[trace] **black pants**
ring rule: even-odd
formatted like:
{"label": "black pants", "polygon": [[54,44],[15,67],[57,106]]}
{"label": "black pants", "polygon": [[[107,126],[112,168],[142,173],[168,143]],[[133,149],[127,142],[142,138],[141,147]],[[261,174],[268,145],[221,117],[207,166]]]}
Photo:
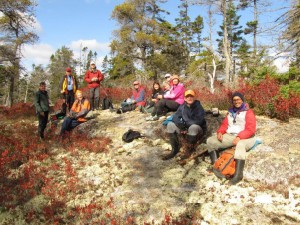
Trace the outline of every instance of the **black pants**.
{"label": "black pants", "polygon": [[99,92],[100,88],[99,86],[95,88],[90,88],[89,91],[90,95],[90,99],[91,109],[93,110],[94,108],[98,109],[99,107],[99,97],[100,93]]}
{"label": "black pants", "polygon": [[154,116],[156,115],[161,116],[166,114],[167,112],[172,111],[176,111],[180,105],[180,104],[174,101],[175,100],[164,99],[160,99],[154,106],[154,107],[153,111],[151,115]]}
{"label": "black pants", "polygon": [[38,114],[38,119],[39,123],[38,128],[38,134],[40,138],[44,138],[44,131],[46,127],[48,122],[48,117],[49,113],[47,110],[45,113],[44,111],[44,116],[40,116],[42,115]]}
{"label": "black pants", "polygon": [[63,96],[65,100],[67,105],[68,105],[68,110],[70,111],[75,100],[75,92],[74,94],[73,90],[69,91],[68,90],[68,94],[64,94]]}

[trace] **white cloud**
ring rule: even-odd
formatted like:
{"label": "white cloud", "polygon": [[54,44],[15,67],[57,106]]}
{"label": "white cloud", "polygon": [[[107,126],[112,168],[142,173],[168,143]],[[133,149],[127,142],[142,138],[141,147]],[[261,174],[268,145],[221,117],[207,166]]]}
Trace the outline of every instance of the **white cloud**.
{"label": "white cloud", "polygon": [[71,42],[70,47],[72,49],[76,51],[80,51],[80,47],[81,49],[85,47],[86,47],[90,50],[94,52],[95,51],[99,53],[97,54],[107,54],[110,50],[109,43],[100,43],[95,39],[91,39],[93,40],[79,40]]}
{"label": "white cloud", "polygon": [[36,44],[34,45],[24,45],[22,49],[23,56],[22,60],[25,65],[25,66],[27,69],[31,69],[31,65],[34,64],[38,65],[41,64],[45,66],[46,65],[49,63],[50,56],[55,53],[55,50],[51,45],[47,44]]}
{"label": "white cloud", "polygon": [[[22,49],[23,56],[22,61],[26,69],[29,71],[32,69],[32,64],[37,65],[42,64],[44,67],[48,65],[51,55],[55,53],[56,49],[52,46],[44,43],[32,45],[24,45]],[[110,50],[109,43],[101,43],[97,42],[94,38],[93,40],[81,40],[73,41],[67,46],[73,51],[75,60],[80,58],[80,49],[86,47],[93,52],[97,51],[97,57],[96,64],[99,69],[106,54],[108,54]]]}

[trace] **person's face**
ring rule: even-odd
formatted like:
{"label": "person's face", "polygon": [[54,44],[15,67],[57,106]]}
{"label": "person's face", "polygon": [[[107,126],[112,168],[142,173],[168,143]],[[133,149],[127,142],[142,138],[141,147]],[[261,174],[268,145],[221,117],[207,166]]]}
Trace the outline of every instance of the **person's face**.
{"label": "person's face", "polygon": [[139,89],[139,84],[134,84],[134,88],[137,89]]}
{"label": "person's face", "polygon": [[95,64],[91,64],[91,66],[90,64],[91,68],[95,69],[93,68],[95,68]]}
{"label": "person's face", "polygon": [[174,83],[175,85],[179,83],[179,80],[177,79],[173,79],[172,83],[173,81],[173,85]]}
{"label": "person's face", "polygon": [[170,81],[171,77],[166,77],[166,80],[169,81]]}
{"label": "person's face", "polygon": [[71,72],[66,72],[66,75],[70,76],[71,74]]}
{"label": "person's face", "polygon": [[77,94],[77,98],[80,100],[84,99],[83,98],[83,95],[81,94]]}
{"label": "person's face", "polygon": [[166,85],[164,86],[165,90],[170,90],[170,85]]}
{"label": "person's face", "polygon": [[243,102],[241,98],[237,96],[236,95],[233,99],[233,104],[235,108],[239,108],[242,104]]}
{"label": "person's face", "polygon": [[185,98],[186,103],[189,105],[193,104],[195,100],[194,101],[194,96],[190,95],[187,95]]}
{"label": "person's face", "polygon": [[40,89],[41,91],[45,91],[46,89],[46,85],[40,85]]}
{"label": "person's face", "polygon": [[157,90],[159,89],[159,85],[158,84],[154,84],[154,89]]}

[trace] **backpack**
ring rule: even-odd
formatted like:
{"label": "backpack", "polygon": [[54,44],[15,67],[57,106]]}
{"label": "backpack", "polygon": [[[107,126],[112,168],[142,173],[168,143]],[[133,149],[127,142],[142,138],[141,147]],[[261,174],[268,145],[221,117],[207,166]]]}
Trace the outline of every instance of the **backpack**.
{"label": "backpack", "polygon": [[227,150],[223,151],[219,158],[218,158],[214,164],[213,168],[213,172],[219,177],[219,176],[223,177],[227,179],[232,177],[233,176],[235,172],[236,164],[234,157],[234,154],[235,148],[231,148],[229,149],[225,149]]}
{"label": "backpack", "polygon": [[106,96],[106,98],[105,96],[102,102],[102,110],[104,110],[108,109],[113,108],[112,100]]}
{"label": "backpack", "polygon": [[127,143],[131,142],[135,139],[142,137],[143,137],[140,133],[140,132],[129,129],[128,131],[123,134],[122,139],[123,141]]}

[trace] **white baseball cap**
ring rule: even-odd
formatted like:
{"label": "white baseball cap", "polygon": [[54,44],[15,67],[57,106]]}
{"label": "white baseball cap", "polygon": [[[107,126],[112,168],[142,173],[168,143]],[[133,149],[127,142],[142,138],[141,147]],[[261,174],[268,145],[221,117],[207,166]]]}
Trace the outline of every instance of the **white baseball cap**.
{"label": "white baseball cap", "polygon": [[91,60],[90,65],[94,64],[95,66],[95,62],[93,60],[92,62]]}
{"label": "white baseball cap", "polygon": [[167,75],[166,73],[164,77],[167,78],[171,77],[171,74],[167,73]]}

